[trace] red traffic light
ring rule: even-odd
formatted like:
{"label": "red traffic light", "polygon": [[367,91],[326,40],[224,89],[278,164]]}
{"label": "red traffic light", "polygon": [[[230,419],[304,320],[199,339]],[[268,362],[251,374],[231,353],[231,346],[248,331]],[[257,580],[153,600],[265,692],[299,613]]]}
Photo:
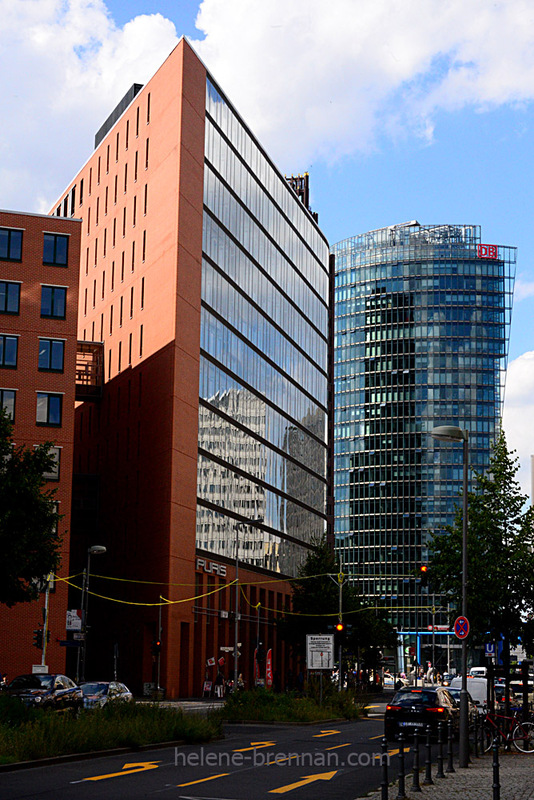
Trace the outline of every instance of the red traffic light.
{"label": "red traffic light", "polygon": [[343,623],[342,622],[338,622],[335,627],[335,630],[338,632],[343,632],[345,627]]}
{"label": "red traffic light", "polygon": [[423,573],[427,573],[428,571],[428,565],[424,564],[426,565],[421,565],[420,570]]}

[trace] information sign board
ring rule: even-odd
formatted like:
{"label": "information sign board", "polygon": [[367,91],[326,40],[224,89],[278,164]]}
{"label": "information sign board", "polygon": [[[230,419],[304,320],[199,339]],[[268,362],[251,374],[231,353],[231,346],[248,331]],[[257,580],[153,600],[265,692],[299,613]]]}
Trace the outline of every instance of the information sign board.
{"label": "information sign board", "polygon": [[308,634],[306,638],[307,666],[308,670],[331,670],[334,666],[334,638],[333,634],[321,635]]}

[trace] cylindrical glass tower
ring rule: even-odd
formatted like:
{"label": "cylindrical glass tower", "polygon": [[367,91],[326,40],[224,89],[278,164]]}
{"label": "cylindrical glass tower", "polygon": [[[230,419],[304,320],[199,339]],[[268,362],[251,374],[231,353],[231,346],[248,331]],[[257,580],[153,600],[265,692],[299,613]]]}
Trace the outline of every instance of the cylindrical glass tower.
{"label": "cylindrical glass tower", "polygon": [[397,630],[426,630],[428,625],[446,623],[446,611],[439,598],[425,596],[418,578],[420,567],[428,559],[427,546],[431,535],[452,523],[462,486],[462,446],[438,444],[428,433],[437,425],[453,425],[469,430],[471,467],[480,471],[489,464],[490,449],[500,422],[516,254],[514,247],[481,243],[480,226],[468,225],[421,226],[416,221],[377,230],[344,240],[333,247],[336,260],[335,419],[335,515],[336,543],[343,567],[365,598],[385,609]]}

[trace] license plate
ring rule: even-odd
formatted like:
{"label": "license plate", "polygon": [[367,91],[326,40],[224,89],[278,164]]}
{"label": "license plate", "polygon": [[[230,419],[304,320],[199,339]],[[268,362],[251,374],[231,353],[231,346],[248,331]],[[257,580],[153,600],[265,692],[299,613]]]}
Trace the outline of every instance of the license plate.
{"label": "license plate", "polygon": [[405,721],[398,723],[402,726],[409,727],[424,727],[424,722],[420,722]]}

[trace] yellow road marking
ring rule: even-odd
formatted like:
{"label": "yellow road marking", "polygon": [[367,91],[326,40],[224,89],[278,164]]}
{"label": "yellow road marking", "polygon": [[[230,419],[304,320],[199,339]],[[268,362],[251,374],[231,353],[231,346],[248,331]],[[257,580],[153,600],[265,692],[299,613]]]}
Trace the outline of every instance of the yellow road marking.
{"label": "yellow road marking", "polygon": [[338,730],[325,730],[318,734],[314,735],[314,738],[319,738],[327,736],[334,735],[340,733],[340,731]]}
{"label": "yellow road marking", "polygon": [[96,781],[135,773],[158,768],[159,761],[154,762],[130,763],[125,764],[122,771],[120,772],[84,778],[83,781]]}
{"label": "yellow road marking", "polygon": [[351,745],[351,743],[347,743],[345,744],[340,744],[336,746],[333,746],[325,749],[328,751],[346,747]]}
{"label": "yellow road marking", "polygon": [[244,752],[257,749],[274,746],[277,743],[273,741],[251,742],[251,746],[244,748],[236,749],[231,752]]}
{"label": "yellow road marking", "polygon": [[177,787],[184,787],[205,782],[229,775],[231,773],[223,773],[217,775],[211,776],[201,779],[177,785]]}
{"label": "yellow road marking", "polygon": [[285,793],[301,787],[318,780],[330,780],[338,772],[336,771],[307,776],[297,782],[271,790],[269,793]]}

